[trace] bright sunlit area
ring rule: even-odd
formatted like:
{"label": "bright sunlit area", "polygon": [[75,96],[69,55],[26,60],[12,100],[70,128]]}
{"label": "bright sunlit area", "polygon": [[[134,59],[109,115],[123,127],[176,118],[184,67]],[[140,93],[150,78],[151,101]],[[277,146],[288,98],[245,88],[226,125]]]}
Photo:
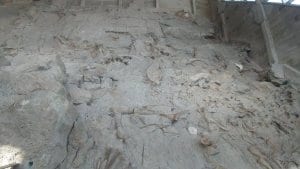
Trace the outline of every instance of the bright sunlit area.
{"label": "bright sunlit area", "polygon": [[294,2],[293,0],[291,4],[298,5],[300,5],[300,0],[294,0]]}
{"label": "bright sunlit area", "polygon": [[[300,5],[300,0],[268,0],[264,1],[261,2],[273,3],[276,3],[290,5]],[[223,1],[234,2],[255,2],[255,0],[225,0]]]}
{"label": "bright sunlit area", "polygon": [[0,146],[0,169],[13,168],[19,164],[21,164],[21,163],[23,159],[23,154],[21,149],[14,147],[10,145],[2,145],[4,146]]}

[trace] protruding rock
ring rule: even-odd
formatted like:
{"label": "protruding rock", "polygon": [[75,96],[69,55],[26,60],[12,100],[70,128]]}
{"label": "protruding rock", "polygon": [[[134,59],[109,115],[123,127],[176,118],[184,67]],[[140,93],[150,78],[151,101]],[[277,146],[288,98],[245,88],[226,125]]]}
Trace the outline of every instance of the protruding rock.
{"label": "protruding rock", "polygon": [[149,79],[150,80],[156,84],[157,85],[159,85],[161,81],[162,77],[162,73],[161,69],[160,64],[158,61],[154,61],[151,65],[147,70],[147,76]]}

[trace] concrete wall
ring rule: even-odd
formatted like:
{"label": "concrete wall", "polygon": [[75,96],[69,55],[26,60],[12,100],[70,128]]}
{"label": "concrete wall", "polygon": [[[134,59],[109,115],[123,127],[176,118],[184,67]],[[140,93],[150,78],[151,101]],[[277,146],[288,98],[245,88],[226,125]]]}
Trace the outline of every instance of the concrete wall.
{"label": "concrete wall", "polygon": [[[160,9],[163,9],[171,11],[177,11],[181,10],[192,11],[192,0],[158,0]],[[156,0],[122,0],[123,7],[128,7],[129,4],[133,3],[142,5],[146,7],[155,7],[156,3]],[[202,16],[202,15],[206,15],[206,17],[209,13],[210,9],[208,2],[210,1],[206,0],[195,0],[196,2],[197,9],[197,13]],[[119,0],[85,0],[85,4],[88,5],[117,5],[119,4]],[[59,6],[65,6],[66,4],[79,5],[81,0],[52,0],[53,4]]]}
{"label": "concrete wall", "polygon": [[[271,32],[274,41],[275,49],[279,60],[279,64],[284,64],[284,73],[287,79],[291,80],[295,85],[300,86],[300,15],[300,7],[290,6],[285,6],[274,4],[264,4],[263,6],[265,10]],[[249,43],[252,49],[251,55],[258,64],[264,67],[269,63],[266,47],[260,23],[260,20],[257,15],[258,12],[255,3],[227,3],[225,7],[226,26],[228,35],[231,41],[240,41]]]}
{"label": "concrete wall", "polygon": [[296,7],[286,6],[285,7],[278,5],[264,5],[267,16],[269,21],[270,29],[271,29],[278,57],[279,57],[279,62],[282,63],[287,64],[291,66],[296,69],[300,70],[300,7]]}
{"label": "concrete wall", "polygon": [[[129,7],[131,4],[135,3],[142,7],[147,7],[145,6],[154,7],[155,5],[155,0],[51,0],[53,5],[54,5],[61,8],[67,8],[71,6],[75,6],[96,7],[104,6],[107,7],[117,7],[119,6],[125,8]],[[83,2],[85,3],[82,3]]]}
{"label": "concrete wall", "polygon": [[33,1],[31,0],[0,0],[0,5],[4,5],[19,4],[23,4],[30,3]]}
{"label": "concrete wall", "polygon": [[262,30],[256,15],[257,13],[255,3],[227,3],[224,10],[226,21],[226,25],[228,36],[230,41],[237,42],[244,42],[249,44],[252,50],[250,53],[250,57],[257,63],[261,66],[264,67],[268,65],[268,58],[267,54],[264,40]]}
{"label": "concrete wall", "polygon": [[[192,12],[192,2],[193,0],[158,0],[159,4],[159,7],[162,9],[174,11],[184,10]],[[195,0],[196,1],[197,13],[198,16],[203,16],[208,17],[210,14],[210,10],[209,1],[207,0]],[[111,5],[114,6],[118,6],[119,4],[119,0],[84,0],[86,6],[98,6],[102,5],[107,6]],[[132,3],[141,4],[145,7],[155,7],[156,4],[156,0],[122,0],[122,5],[123,7],[127,7]],[[58,7],[64,8],[70,6],[77,6],[81,4],[81,0],[51,0],[52,4]],[[0,5],[6,5],[26,3],[30,3],[34,0],[0,0]]]}
{"label": "concrete wall", "polygon": [[181,9],[190,10],[191,8],[191,1],[189,0],[159,0],[160,8],[166,9],[177,10],[183,10]]}
{"label": "concrete wall", "polygon": [[[184,10],[183,9],[188,11],[192,11],[192,0],[159,0],[160,4],[160,8],[164,9],[168,9],[176,11],[180,10]],[[210,11],[209,0],[195,0],[196,4],[196,8],[197,14],[198,16],[202,16],[209,17],[210,13]]]}
{"label": "concrete wall", "polygon": [[211,8],[208,0],[196,0],[197,14],[199,16],[204,16],[210,18],[211,18]]}

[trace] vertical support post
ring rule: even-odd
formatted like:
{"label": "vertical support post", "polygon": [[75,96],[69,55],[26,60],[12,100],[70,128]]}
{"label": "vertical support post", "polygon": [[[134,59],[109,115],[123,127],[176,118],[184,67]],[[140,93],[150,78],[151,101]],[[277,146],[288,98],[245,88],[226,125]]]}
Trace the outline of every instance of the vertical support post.
{"label": "vertical support post", "polygon": [[225,10],[225,6],[224,2],[223,2],[220,0],[218,0],[218,4],[217,5],[218,9],[218,13],[221,19],[222,29],[223,37],[225,42],[228,42],[229,40],[229,38],[227,28],[226,18],[224,10]]}
{"label": "vertical support post", "polygon": [[118,0],[118,4],[119,8],[122,8],[123,6],[123,0]]}
{"label": "vertical support post", "polygon": [[80,6],[83,7],[85,7],[85,1],[87,0],[81,0]]}
{"label": "vertical support post", "polygon": [[270,58],[269,58],[271,63],[277,63],[279,62],[277,54],[275,47],[274,41],[270,28],[268,20],[263,6],[260,0],[256,0],[257,8],[258,12],[261,22],[261,26],[265,41],[266,45],[268,51],[267,51]]}
{"label": "vertical support post", "polygon": [[210,8],[210,12],[211,18],[213,22],[216,22],[217,18],[217,6],[218,2],[215,0],[212,0],[208,1],[208,3]]}
{"label": "vertical support post", "polygon": [[196,11],[197,13],[196,8],[196,0],[192,0],[192,9],[194,17],[196,16]]}
{"label": "vertical support post", "polygon": [[222,24],[223,35],[224,37],[224,41],[227,42],[229,41],[228,33],[226,23],[226,19],[225,14],[223,11],[220,15]]}
{"label": "vertical support post", "polygon": [[267,16],[266,15],[263,4],[262,5],[261,0],[256,0],[256,5],[261,22],[261,27],[265,42],[267,50],[269,61],[270,62],[272,71],[275,77],[280,78],[284,78],[283,66],[279,63],[279,59],[277,54],[275,45],[274,41],[270,27]]}
{"label": "vertical support post", "polygon": [[159,9],[160,8],[159,4],[159,0],[155,0],[155,5],[156,9]]}

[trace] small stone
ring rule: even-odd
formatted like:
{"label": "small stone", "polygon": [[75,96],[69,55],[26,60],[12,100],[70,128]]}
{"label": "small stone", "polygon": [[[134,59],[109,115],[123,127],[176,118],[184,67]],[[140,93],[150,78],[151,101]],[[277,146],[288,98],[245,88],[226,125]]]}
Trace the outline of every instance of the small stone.
{"label": "small stone", "polygon": [[201,136],[200,141],[200,143],[201,145],[206,147],[214,145],[213,144],[213,142],[206,136]]}
{"label": "small stone", "polygon": [[284,79],[285,77],[283,69],[283,65],[281,64],[272,64],[271,66],[271,70],[274,77],[280,79]]}
{"label": "small stone", "polygon": [[200,73],[196,74],[190,77],[190,80],[194,82],[199,80],[202,79],[209,79],[209,74],[205,73]]}
{"label": "small stone", "polygon": [[243,71],[243,65],[241,64],[235,63],[236,67],[240,70],[238,71]]}
{"label": "small stone", "polygon": [[27,105],[30,101],[28,100],[23,100],[20,104],[23,106]]}
{"label": "small stone", "polygon": [[197,132],[197,128],[193,127],[188,127],[188,129],[189,133],[193,135],[197,135],[198,131]]}
{"label": "small stone", "polygon": [[147,76],[149,80],[150,80],[157,85],[159,85],[161,81],[162,77],[162,73],[159,62],[155,61],[154,61],[151,66],[147,69]]}

